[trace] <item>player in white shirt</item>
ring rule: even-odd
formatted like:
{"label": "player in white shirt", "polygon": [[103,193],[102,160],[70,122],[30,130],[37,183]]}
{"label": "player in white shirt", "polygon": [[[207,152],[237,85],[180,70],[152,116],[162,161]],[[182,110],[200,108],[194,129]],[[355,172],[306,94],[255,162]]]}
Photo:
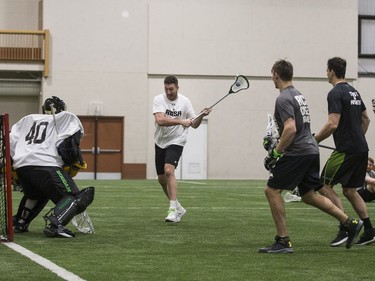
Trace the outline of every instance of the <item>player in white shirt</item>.
{"label": "player in white shirt", "polygon": [[44,114],[32,114],[26,116],[12,126],[10,137],[10,149],[13,165],[23,189],[24,195],[20,202],[17,214],[13,218],[15,232],[27,232],[30,223],[42,210],[50,199],[56,206],[44,216],[46,223],[44,234],[48,237],[61,237],[70,238],[76,235],[64,226],[77,214],[84,212],[88,205],[92,203],[94,196],[94,187],[85,188],[80,191],[69,173],[62,168],[66,166],[72,167],[76,170],[82,168],[84,164],[79,145],[84,132],[82,124],[76,115],[66,111],[66,103],[54,96],[45,100],[42,110]]}
{"label": "player in white shirt", "polygon": [[153,114],[155,118],[155,123],[156,129],[154,137],[155,145],[155,164],[159,182],[170,203],[168,214],[164,221],[169,222],[177,223],[186,212],[177,199],[177,181],[175,175],[175,169],[182,154],[183,148],[187,140],[188,127],[198,128],[202,121],[203,117],[207,115],[211,112],[211,108],[206,108],[201,111],[203,114],[194,119],[196,115],[189,99],[178,93],[179,88],[178,83],[178,79],[174,76],[167,76],[164,80],[164,89],[165,93],[159,95],[154,98],[153,105]]}

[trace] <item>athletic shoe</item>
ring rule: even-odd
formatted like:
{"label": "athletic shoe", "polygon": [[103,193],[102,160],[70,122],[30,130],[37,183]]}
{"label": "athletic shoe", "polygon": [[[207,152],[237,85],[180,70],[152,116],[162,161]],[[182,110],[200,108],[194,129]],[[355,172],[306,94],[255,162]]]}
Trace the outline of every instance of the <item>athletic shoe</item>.
{"label": "athletic shoe", "polygon": [[180,204],[177,208],[169,208],[168,212],[168,216],[165,219],[166,222],[171,222],[176,223],[180,222],[180,221],[182,217],[186,212],[186,208],[185,210]]}
{"label": "athletic shoe", "polygon": [[337,247],[341,245],[347,241],[348,239],[348,235],[346,230],[340,229],[339,230],[335,239],[332,240],[329,245],[332,247]]}
{"label": "athletic shoe", "polygon": [[56,237],[65,238],[71,238],[75,237],[74,233],[72,232],[68,229],[61,225],[57,226],[57,227],[51,224],[50,224],[46,226],[43,231],[46,236],[47,237],[52,238]]}
{"label": "athletic shoe", "polygon": [[180,221],[179,214],[179,213],[176,208],[169,208],[167,217],[165,219],[166,222],[170,222],[177,223]]}
{"label": "athletic shoe", "polygon": [[281,238],[281,237],[277,235],[275,238],[275,243],[269,246],[261,248],[258,252],[261,253],[293,253],[293,249],[289,237]]}
{"label": "athletic shoe", "polygon": [[28,226],[29,224],[25,222],[21,223],[18,221],[16,217],[13,217],[12,219],[13,225],[13,229],[15,233],[24,233],[28,232]]}
{"label": "athletic shoe", "polygon": [[179,222],[184,214],[185,216],[186,211],[185,207],[184,209],[180,204],[176,209],[177,209],[178,215],[178,220]]}
{"label": "athletic shoe", "polygon": [[348,219],[350,220],[347,226],[348,232],[348,238],[346,242],[346,247],[347,249],[351,248],[354,243],[355,239],[357,238],[359,233],[361,230],[363,225],[363,221],[362,220],[352,219]]}
{"label": "athletic shoe", "polygon": [[370,232],[366,232],[366,229],[360,237],[355,243],[357,245],[367,245],[372,243],[375,242],[375,229],[374,229]]}

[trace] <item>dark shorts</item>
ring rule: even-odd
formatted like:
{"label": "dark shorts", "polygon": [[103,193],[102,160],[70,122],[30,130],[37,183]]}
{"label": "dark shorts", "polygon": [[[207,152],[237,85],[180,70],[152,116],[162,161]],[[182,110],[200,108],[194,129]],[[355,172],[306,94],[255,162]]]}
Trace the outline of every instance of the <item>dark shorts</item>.
{"label": "dark shorts", "polygon": [[55,204],[67,194],[75,194],[79,192],[79,190],[77,186],[71,177],[62,169],[58,167],[30,166],[26,166],[17,169],[16,171],[20,181],[23,188],[24,193],[27,197],[27,198],[36,200],[37,199],[47,198],[51,200]]}
{"label": "dark shorts", "polygon": [[171,145],[164,149],[161,148],[155,144],[155,163],[157,174],[157,175],[161,175],[164,174],[164,165],[167,163],[175,166],[175,168],[177,167],[178,163],[183,151],[183,146],[175,145]]}
{"label": "dark shorts", "polygon": [[302,196],[311,190],[319,190],[323,185],[320,180],[319,173],[320,165],[319,154],[315,155],[293,156],[286,155],[280,158],[271,172],[267,184],[271,188],[285,190],[292,190],[298,186],[299,192],[301,196]]}
{"label": "dark shorts", "polygon": [[363,186],[366,174],[367,169],[368,157],[368,152],[358,153],[346,153],[334,151],[330,156],[325,165],[323,169],[321,174],[321,178],[324,183],[328,185],[334,185],[340,183],[344,187],[348,187],[357,188]]}

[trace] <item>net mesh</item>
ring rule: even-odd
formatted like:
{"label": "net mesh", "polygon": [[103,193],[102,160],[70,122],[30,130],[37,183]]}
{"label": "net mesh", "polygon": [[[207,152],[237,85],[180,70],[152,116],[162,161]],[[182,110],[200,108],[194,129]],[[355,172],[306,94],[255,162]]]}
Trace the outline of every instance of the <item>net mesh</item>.
{"label": "net mesh", "polygon": [[7,114],[3,115],[0,115],[0,241],[13,241],[13,233],[11,217],[12,216],[11,211],[11,185],[10,181],[11,179],[9,148],[9,126],[8,116]]}
{"label": "net mesh", "polygon": [[235,82],[231,87],[231,89],[230,89],[232,93],[235,93],[245,89],[248,89],[249,87],[249,83],[246,77],[241,75],[238,75],[236,78]]}

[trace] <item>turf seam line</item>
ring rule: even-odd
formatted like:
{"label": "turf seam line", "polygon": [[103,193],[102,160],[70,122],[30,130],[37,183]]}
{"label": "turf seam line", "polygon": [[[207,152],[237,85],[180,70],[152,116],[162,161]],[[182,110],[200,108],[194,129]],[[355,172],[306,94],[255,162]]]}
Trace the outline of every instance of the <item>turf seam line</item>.
{"label": "turf seam line", "polygon": [[6,242],[2,244],[10,248],[26,257],[45,268],[56,274],[63,279],[69,281],[86,281],[73,273],[68,271],[45,258],[13,242]]}

